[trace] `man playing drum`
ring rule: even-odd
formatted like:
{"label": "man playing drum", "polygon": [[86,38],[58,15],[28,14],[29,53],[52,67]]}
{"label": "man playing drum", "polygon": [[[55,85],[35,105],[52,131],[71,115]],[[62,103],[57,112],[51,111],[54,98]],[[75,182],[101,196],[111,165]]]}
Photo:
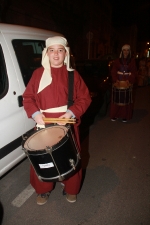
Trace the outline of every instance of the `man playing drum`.
{"label": "man playing drum", "polygon": [[[45,126],[44,118],[77,118],[77,123],[73,125],[74,127],[74,133],[79,148],[80,150],[80,143],[79,138],[78,127],[80,123],[80,118],[85,112],[89,106],[91,102],[91,98],[87,87],[82,79],[76,70],[74,70],[74,76],[73,97],[73,104],[68,109],[68,72],[73,70],[69,65],[70,59],[69,49],[67,46],[67,41],[64,37],[58,36],[54,36],[56,37],[51,37],[46,40],[46,46],[42,53],[42,66],[34,71],[32,76],[23,95],[23,102],[24,108],[29,118],[33,118],[39,126]],[[54,182],[45,182],[39,180],[34,170],[33,166],[31,166],[30,173],[30,182],[37,194],[37,204],[42,205],[46,203],[50,194],[54,187]],[[78,192],[79,193],[82,176],[82,170],[80,169],[73,175],[69,178],[62,181],[66,195],[67,201],[72,203],[76,201]],[[58,125],[65,125],[65,122],[59,122]]]}
{"label": "man playing drum", "polygon": [[116,121],[116,119],[121,118],[122,122],[126,122],[132,118],[133,105],[132,94],[132,88],[134,83],[135,83],[137,71],[135,61],[131,56],[131,52],[130,47],[129,45],[125,44],[122,48],[119,59],[117,59],[114,63],[111,72],[113,86],[112,84],[112,95],[110,111],[110,117],[112,121]]}

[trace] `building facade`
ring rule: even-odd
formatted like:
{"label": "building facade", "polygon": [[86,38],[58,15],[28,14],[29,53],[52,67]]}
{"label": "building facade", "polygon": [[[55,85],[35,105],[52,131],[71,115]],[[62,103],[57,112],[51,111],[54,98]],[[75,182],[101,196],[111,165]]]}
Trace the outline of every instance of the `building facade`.
{"label": "building facade", "polygon": [[23,3],[22,0],[2,0],[0,6],[0,22],[6,23],[22,25],[41,28],[51,30],[62,33],[68,40],[72,50],[72,52],[76,57],[80,59],[91,58],[97,58],[102,56],[108,53],[111,49],[110,44],[111,20],[111,6],[108,0],[104,0],[100,1],[96,0],[82,1],[78,0],[74,1],[66,0],[27,0]]}

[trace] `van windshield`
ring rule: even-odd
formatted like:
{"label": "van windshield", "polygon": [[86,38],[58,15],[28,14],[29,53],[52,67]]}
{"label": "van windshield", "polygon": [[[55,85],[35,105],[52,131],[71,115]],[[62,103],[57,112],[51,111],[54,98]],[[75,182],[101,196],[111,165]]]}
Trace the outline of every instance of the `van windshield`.
{"label": "van windshield", "polygon": [[18,62],[22,75],[25,86],[27,86],[28,83],[32,75],[33,71],[39,67],[41,67],[42,52],[45,46],[45,41],[39,40],[22,40],[24,39],[17,40],[16,39],[12,41],[12,42],[14,50],[15,51]]}

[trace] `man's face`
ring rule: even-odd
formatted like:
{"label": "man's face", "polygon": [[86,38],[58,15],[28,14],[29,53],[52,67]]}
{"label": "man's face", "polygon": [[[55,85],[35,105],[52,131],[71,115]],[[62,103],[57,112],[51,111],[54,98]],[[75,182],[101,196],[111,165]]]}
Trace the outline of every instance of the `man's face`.
{"label": "man's face", "polygon": [[129,54],[129,49],[123,49],[123,54],[124,58],[127,58]]}
{"label": "man's face", "polygon": [[52,45],[54,46],[50,46],[47,51],[47,55],[48,55],[51,67],[55,67],[58,68],[62,66],[64,62],[65,57],[67,53],[65,49],[62,45]]}

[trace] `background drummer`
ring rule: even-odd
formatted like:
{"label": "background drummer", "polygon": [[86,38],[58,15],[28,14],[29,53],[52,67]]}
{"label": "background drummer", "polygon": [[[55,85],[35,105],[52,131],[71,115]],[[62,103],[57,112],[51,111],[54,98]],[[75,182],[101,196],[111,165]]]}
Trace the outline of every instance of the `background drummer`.
{"label": "background drummer", "polygon": [[[131,52],[130,45],[126,44],[124,45],[123,45],[119,58],[115,60],[115,61],[112,68],[111,73],[113,85],[119,86],[122,83],[119,81],[125,81],[127,88],[130,84],[130,86],[134,84],[136,80],[137,70],[136,66],[135,59],[131,57]],[[122,122],[126,122],[132,118],[133,107],[133,103],[132,103],[125,105],[121,105],[115,104],[112,100],[111,102],[110,111],[110,115],[111,121],[116,121],[116,119],[121,118],[122,120]]]}
{"label": "background drummer", "polygon": [[[46,40],[46,47],[43,51],[42,56],[42,66],[34,71],[32,76],[29,82],[23,95],[23,102],[24,108],[29,118],[33,118],[39,126],[44,126],[44,117],[53,118],[76,118],[78,122],[72,126],[74,126],[75,135],[79,149],[80,149],[80,143],[79,138],[78,127],[80,123],[80,118],[85,112],[89,106],[91,102],[91,98],[87,87],[78,72],[74,70],[74,79],[73,98],[74,102],[73,105],[68,108],[68,71],[73,70],[69,65],[70,59],[69,49],[67,46],[67,41],[64,37],[56,36],[55,37],[51,37]],[[30,176],[30,182],[37,194],[37,204],[42,205],[46,203],[49,197],[50,193],[54,187],[54,182],[44,182],[40,181],[34,171],[33,167],[31,165]],[[70,178],[62,182],[64,185],[64,192],[66,193],[66,197],[67,201],[72,203],[76,201],[80,188],[82,176],[82,170],[80,169],[77,173]]]}

